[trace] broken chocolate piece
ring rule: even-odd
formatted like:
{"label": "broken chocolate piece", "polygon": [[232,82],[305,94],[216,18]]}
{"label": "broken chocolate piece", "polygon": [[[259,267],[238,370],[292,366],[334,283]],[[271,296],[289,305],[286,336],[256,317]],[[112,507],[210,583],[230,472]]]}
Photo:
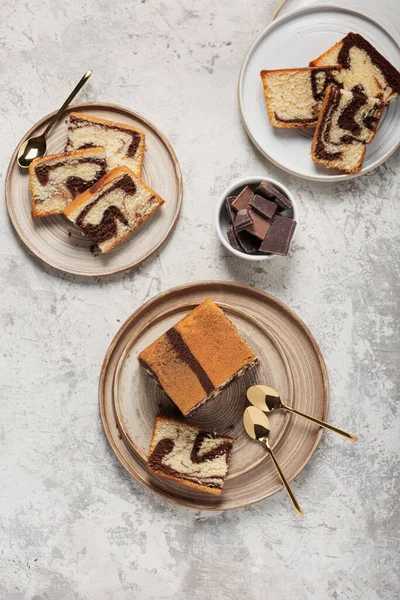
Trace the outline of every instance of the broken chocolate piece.
{"label": "broken chocolate piece", "polygon": [[259,248],[259,241],[253,236],[246,231],[242,231],[237,234],[238,241],[243,251],[247,254],[254,254],[258,252]]}
{"label": "broken chocolate piece", "polygon": [[246,209],[242,209],[237,212],[234,223],[234,227],[237,233],[238,232],[242,231],[253,225],[253,221],[249,213]]}
{"label": "broken chocolate piece", "polygon": [[250,207],[248,212],[252,220],[252,224],[246,227],[246,231],[250,233],[262,241],[264,238],[270,226],[270,221],[258,213]]}
{"label": "broken chocolate piece", "polygon": [[253,196],[253,193],[249,186],[246,186],[236,198],[232,203],[231,207],[237,211],[247,208],[249,203]]}
{"label": "broken chocolate piece", "polygon": [[259,213],[266,218],[272,219],[276,212],[278,207],[276,203],[263,197],[259,195],[254,195],[249,204],[253,208]]}
{"label": "broken chocolate piece", "polygon": [[287,255],[289,248],[297,223],[289,218],[285,217],[279,216],[275,216],[259,249],[263,253],[270,253],[282,255]]}
{"label": "broken chocolate piece", "polygon": [[233,210],[232,209],[232,204],[233,202],[236,198],[236,196],[228,196],[225,200],[225,208],[228,215],[230,221],[233,223],[235,216],[235,214]]}
{"label": "broken chocolate piece", "polygon": [[232,224],[229,224],[227,230],[227,235],[230,246],[236,250],[241,251],[242,249],[240,245],[236,234],[234,228]]}
{"label": "broken chocolate piece", "polygon": [[291,201],[278,190],[272,184],[267,181],[262,181],[255,190],[255,194],[261,195],[265,198],[269,199],[273,199],[279,206],[285,209],[293,207]]}

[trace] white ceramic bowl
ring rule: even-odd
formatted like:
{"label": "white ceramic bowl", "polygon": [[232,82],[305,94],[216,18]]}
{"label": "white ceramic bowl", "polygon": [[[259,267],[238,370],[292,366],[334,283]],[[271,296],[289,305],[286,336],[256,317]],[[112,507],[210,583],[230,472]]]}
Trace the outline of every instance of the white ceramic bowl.
{"label": "white ceramic bowl", "polygon": [[[224,247],[232,254],[245,260],[258,262],[272,259],[278,256],[273,254],[259,254],[251,255],[239,250],[234,249],[230,244],[227,235],[228,217],[224,205],[226,197],[233,195],[237,195],[246,185],[253,186],[258,184],[262,181],[268,181],[288,198],[292,203],[292,208],[279,213],[280,215],[290,217],[298,223],[298,212],[295,200],[293,196],[283,184],[266,176],[250,176],[242,178],[236,180],[228,186],[220,197],[216,206],[215,219],[215,224],[218,236]],[[292,242],[296,234],[297,226],[293,235]]]}

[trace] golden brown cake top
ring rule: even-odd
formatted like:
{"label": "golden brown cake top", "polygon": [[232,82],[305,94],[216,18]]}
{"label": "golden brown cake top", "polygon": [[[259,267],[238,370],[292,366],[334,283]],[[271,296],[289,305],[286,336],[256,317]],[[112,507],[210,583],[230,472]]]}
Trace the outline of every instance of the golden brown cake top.
{"label": "golden brown cake top", "polygon": [[149,370],[169,396],[184,414],[188,414],[193,408],[243,368],[250,365],[256,358],[255,354],[220,308],[210,299],[206,299],[173,327],[140,353],[139,359],[143,366]]}

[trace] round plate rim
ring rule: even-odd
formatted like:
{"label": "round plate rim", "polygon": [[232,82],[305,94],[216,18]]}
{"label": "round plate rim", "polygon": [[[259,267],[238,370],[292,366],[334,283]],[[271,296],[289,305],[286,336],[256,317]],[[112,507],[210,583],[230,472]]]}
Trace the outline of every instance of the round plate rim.
{"label": "round plate rim", "polygon": [[355,15],[365,20],[370,21],[376,26],[384,31],[392,40],[397,46],[398,43],[389,30],[372,16],[368,12],[362,13],[356,10],[330,4],[321,4],[292,10],[278,17],[269,23],[256,37],[251,44],[243,60],[239,74],[237,92],[241,119],[246,132],[253,144],[263,156],[276,166],[288,173],[307,180],[323,182],[346,181],[367,174],[384,163],[400,146],[400,138],[396,145],[382,158],[376,162],[356,173],[352,173],[332,175],[321,175],[315,176],[302,174],[282,165],[268,154],[258,143],[253,136],[247,124],[244,113],[244,108],[242,95],[243,81],[244,74],[251,55],[254,49],[260,41],[268,32],[277,27],[283,22],[288,21],[294,17],[312,12],[333,10],[337,12],[342,12]]}
{"label": "round plate rim", "polygon": [[13,153],[8,166],[6,176],[5,189],[6,203],[9,217],[19,238],[34,255],[47,264],[61,272],[69,273],[90,278],[95,277],[101,277],[124,272],[137,266],[146,260],[162,246],[172,233],[175,228],[181,210],[183,194],[183,184],[181,167],[176,153],[172,145],[164,134],[155,126],[153,122],[137,112],[114,103],[96,102],[87,102],[68,106],[65,112],[69,111],[85,109],[106,109],[120,113],[126,113],[127,115],[143,122],[156,133],[166,147],[171,156],[178,185],[178,197],[177,204],[171,225],[169,229],[160,242],[143,257],[125,266],[116,268],[109,268],[100,273],[90,273],[71,268],[62,268],[59,264],[52,261],[52,259],[46,256],[32,244],[27,236],[20,230],[18,220],[15,215],[13,204],[11,198],[11,173],[14,168],[20,146],[33,132],[42,126],[55,115],[57,111],[48,114],[34,124],[18,143]]}
{"label": "round plate rim", "polygon": [[[99,411],[104,431],[111,449],[120,463],[131,476],[150,493],[173,505],[177,505],[194,510],[202,510],[214,512],[240,509],[265,500],[276,492],[269,493],[262,499],[249,501],[240,505],[228,507],[214,506],[204,506],[200,508],[191,505],[180,499],[164,495],[161,490],[153,488],[141,480],[125,459],[114,442],[105,413],[105,397],[104,388],[109,362],[117,344],[128,328],[133,320],[137,318],[142,312],[146,311],[149,305],[162,299],[169,294],[200,287],[219,286],[229,289],[236,289],[256,295],[275,304],[290,315],[304,331],[311,342],[319,363],[322,375],[326,410],[329,411],[329,380],[326,365],[320,348],[314,336],[301,318],[283,302],[269,293],[249,285],[229,281],[208,280],[183,284],[166,290],[148,300],[137,309],[121,326],[108,347],[100,372],[98,392],[99,396]],[[311,459],[319,444],[324,430],[321,427],[316,436],[314,443],[302,465],[296,470],[290,480],[291,481],[301,472]],[[115,415],[115,408],[113,402],[113,411]],[[114,386],[114,372],[112,386]]]}

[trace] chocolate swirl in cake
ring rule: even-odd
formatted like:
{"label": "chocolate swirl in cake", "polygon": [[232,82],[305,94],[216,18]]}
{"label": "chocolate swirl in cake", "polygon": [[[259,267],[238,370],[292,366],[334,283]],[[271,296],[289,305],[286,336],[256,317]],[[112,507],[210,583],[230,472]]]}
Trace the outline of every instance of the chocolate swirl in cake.
{"label": "chocolate swirl in cake", "polygon": [[[148,463],[150,468],[155,471],[161,471],[167,475],[180,479],[183,478],[196,483],[206,484],[209,487],[217,489],[223,487],[214,481],[219,480],[223,483],[224,477],[220,475],[212,475],[211,477],[193,476],[182,473],[167,465],[163,461],[173,450],[175,446],[174,440],[168,438],[160,439],[148,459]],[[233,442],[229,439],[222,439],[220,444],[214,448],[200,455],[201,447],[205,439],[219,439],[222,437],[212,432],[200,430],[194,440],[190,456],[191,460],[194,464],[199,464],[216,459],[221,456],[225,456],[227,464],[229,461],[229,456],[232,449]]]}
{"label": "chocolate swirl in cake", "polygon": [[224,454],[228,463],[229,453],[232,448],[232,442],[229,440],[225,440],[218,446],[204,453],[200,456],[200,451],[204,441],[207,439],[217,439],[221,437],[219,435],[212,432],[204,431],[199,431],[194,441],[193,448],[191,454],[191,458],[192,462],[198,464],[204,462],[208,460],[212,460]]}
{"label": "chocolate swirl in cake", "polygon": [[331,84],[338,85],[334,74],[339,74],[340,70],[338,67],[322,67],[320,68],[314,68],[309,70],[310,78],[311,93],[316,105],[311,107],[312,117],[308,118],[296,117],[288,119],[282,118],[278,115],[276,111],[274,113],[276,120],[283,123],[304,124],[304,125],[313,124],[317,122],[320,107],[327,87]]}
{"label": "chocolate swirl in cake", "polygon": [[[35,168],[35,173],[38,180],[42,186],[48,185],[49,180],[49,176],[50,172],[59,168],[64,167],[66,163],[64,160],[59,162],[50,164],[46,163],[42,163],[38,164]],[[101,169],[96,177],[96,179],[91,181],[93,183],[103,176],[106,172],[106,164],[105,160],[98,159],[93,157],[84,158],[76,159],[75,164],[81,164],[86,163],[95,164],[101,166]],[[81,178],[75,178],[84,183],[91,183],[86,181]],[[91,185],[86,185],[85,189],[87,189]]]}
{"label": "chocolate swirl in cake", "polygon": [[[105,123],[96,123],[96,126],[105,129],[111,129],[119,131],[127,134],[131,136],[131,141],[127,149],[126,156],[130,158],[134,157],[137,151],[141,141],[141,137],[139,133],[127,128],[125,129],[120,126],[116,126],[111,124]],[[93,127],[93,122],[81,118],[77,119],[72,114],[70,117],[70,128],[78,128],[82,127],[87,126]],[[84,149],[96,146],[91,143],[86,143],[79,147],[79,149]]]}
{"label": "chocolate swirl in cake", "polygon": [[178,330],[173,327],[166,332],[166,336],[182,362],[185,362],[190,368],[196,376],[207,395],[211,393],[216,388],[206,372],[193,354],[181,335]]}
{"label": "chocolate swirl in cake", "polygon": [[333,119],[335,114],[339,109],[341,98],[341,91],[337,86],[332,86],[328,92],[328,97],[323,116],[323,121],[317,129],[316,134],[317,137],[314,152],[317,157],[326,160],[334,160],[339,159],[342,155],[342,151],[331,152],[327,149],[327,145],[334,146],[348,145],[354,142],[365,144],[368,140],[362,137],[362,129],[360,123],[370,131],[374,130],[381,113],[381,103],[377,100],[376,107],[371,107],[361,119],[356,120],[356,117],[368,101],[366,96],[355,94],[345,106],[337,117],[337,126],[342,130],[349,133],[343,134],[337,142],[333,140],[331,134],[333,126]]}
{"label": "chocolate swirl in cake", "polygon": [[[125,216],[117,206],[112,205],[106,208],[104,212],[101,220],[98,224],[86,223],[84,221],[87,215],[94,206],[103,198],[108,195],[113,191],[117,189],[122,189],[126,194],[133,195],[136,193],[136,185],[130,176],[126,174],[107,189],[100,194],[96,199],[86,206],[76,218],[76,223],[84,233],[90,237],[93,241],[97,245],[116,236],[117,232],[117,221],[119,220],[123,225],[128,226],[129,224]],[[91,190],[94,194],[96,191],[96,183]]]}
{"label": "chocolate swirl in cake", "polygon": [[336,84],[336,80],[334,74],[339,72],[338,68],[325,67],[327,68],[312,69],[310,73],[311,83],[312,96],[317,102],[321,102],[324,97],[325,91],[328,85],[332,84]]}
{"label": "chocolate swirl in cake", "polygon": [[[394,66],[383,56],[366,40],[359,34],[351,32],[343,39],[338,56],[338,63],[345,69],[351,69],[351,56],[350,54],[351,48],[356,47],[365,52],[371,61],[381,72],[391,89],[396,93],[400,93],[400,74]],[[351,90],[360,93],[362,87],[359,83],[357,86],[357,90]],[[378,95],[379,99],[383,97],[383,92]]]}

